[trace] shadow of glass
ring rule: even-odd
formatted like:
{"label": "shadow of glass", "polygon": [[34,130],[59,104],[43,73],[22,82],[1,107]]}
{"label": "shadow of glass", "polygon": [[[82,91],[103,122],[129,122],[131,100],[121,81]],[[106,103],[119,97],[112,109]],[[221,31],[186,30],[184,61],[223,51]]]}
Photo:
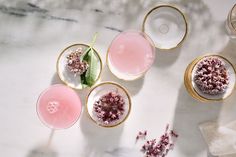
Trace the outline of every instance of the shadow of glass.
{"label": "shadow of glass", "polygon": [[235,66],[236,62],[236,40],[232,39],[229,37],[230,38],[227,44],[223,50],[221,50],[220,55],[222,55],[231,61],[233,65],[234,64]]}
{"label": "shadow of glass", "polygon": [[139,151],[141,150],[130,147],[120,147],[113,150],[109,151],[106,152],[105,156],[102,157],[143,157],[143,154]]}
{"label": "shadow of glass", "polygon": [[137,94],[142,88],[144,81],[144,77],[142,77],[136,80],[130,81],[126,81],[119,79],[111,73],[108,67],[109,66],[104,66],[104,68],[102,74],[102,81],[112,81],[116,82],[125,87],[132,96]]}
{"label": "shadow of glass", "polygon": [[[203,51],[209,50],[209,46],[210,44],[212,48],[218,48],[220,44],[219,43],[219,38],[223,38],[222,37],[223,32],[220,30],[220,32],[218,28],[219,23],[212,20],[214,19],[208,7],[205,3],[204,1],[200,0],[199,1],[191,0],[185,1],[187,0],[180,0],[180,1],[176,3],[178,5],[182,7],[186,16],[188,24],[188,29],[189,29],[187,37],[184,43],[185,43],[186,47],[190,48],[191,47],[195,47],[196,51],[199,51],[199,55]],[[193,55],[187,53],[184,55]]]}
{"label": "shadow of glass", "polygon": [[62,82],[57,74],[58,73],[55,73],[52,78],[51,81],[51,85],[56,84],[62,84],[64,82]]}
{"label": "shadow of glass", "polygon": [[181,44],[180,46],[170,50],[165,50],[157,49],[156,47],[156,59],[154,63],[154,67],[155,66],[163,68],[167,68],[173,64],[175,63],[175,62],[178,58],[180,54],[181,50]]}
{"label": "shadow of glass", "polygon": [[81,131],[83,134],[85,138],[86,146],[83,153],[85,153],[83,155],[87,157],[94,157],[92,156],[100,157],[104,156],[104,155],[107,151],[112,150],[118,147],[119,146],[120,138],[121,135],[123,130],[124,124],[111,128],[104,128],[97,125],[90,119],[86,111],[83,111],[82,116],[81,114],[80,127]]}
{"label": "shadow of glass", "polygon": [[[220,125],[224,125],[232,121],[236,120],[236,114],[235,116],[236,108],[235,102],[236,100],[236,92],[234,91],[232,95],[225,101],[223,103],[222,110],[221,110],[219,123]],[[225,47],[219,54],[225,57],[230,60],[230,61],[234,66],[235,68],[236,62],[236,40],[232,39],[229,37],[230,38],[227,45]],[[222,28],[225,29],[225,28],[226,27]]]}
{"label": "shadow of glass", "polygon": [[173,126],[175,130],[179,133],[180,137],[177,142],[176,148],[180,150],[181,152],[187,156],[189,156],[193,157],[198,155],[198,153],[207,149],[207,146],[204,141],[200,132],[199,125],[200,124],[207,121],[213,120],[217,120],[219,114],[221,109],[222,103],[223,102],[205,103],[196,100],[189,95],[186,90],[183,84],[179,90],[179,93],[175,111]]}
{"label": "shadow of glass", "polygon": [[[189,1],[184,0],[180,0],[177,4],[178,4],[184,8],[184,11],[187,17],[188,22],[191,26],[191,30],[193,30],[188,32],[191,34],[198,34],[198,32],[197,30],[204,28],[204,30],[211,26],[212,22],[213,19],[208,7],[202,0],[197,0],[199,1],[193,0],[187,0]],[[199,20],[200,19],[202,20]]]}
{"label": "shadow of glass", "polygon": [[48,147],[41,145],[43,146],[38,146],[33,149],[28,153],[27,157],[56,157],[58,156],[57,152],[56,152],[52,149]]}
{"label": "shadow of glass", "polygon": [[[83,105],[85,105],[87,96],[89,92],[90,89],[88,88],[81,90],[75,90],[79,96]],[[51,85],[56,84],[63,84],[63,82],[62,82],[57,74],[58,73],[55,73],[52,78],[51,81]]]}

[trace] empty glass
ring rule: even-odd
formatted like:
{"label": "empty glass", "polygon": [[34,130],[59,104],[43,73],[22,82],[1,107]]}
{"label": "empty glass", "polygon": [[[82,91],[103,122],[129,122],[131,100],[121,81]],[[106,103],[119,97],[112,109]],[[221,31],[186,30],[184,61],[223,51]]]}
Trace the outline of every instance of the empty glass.
{"label": "empty glass", "polygon": [[188,28],[187,21],[184,14],[181,10],[174,6],[170,5],[160,5],[153,8],[148,12],[144,18],[143,22],[142,29],[146,34],[150,36],[150,38],[154,41],[155,45],[158,49],[166,49],[166,50],[175,48],[179,46],[184,40],[187,34]]}
{"label": "empty glass", "polygon": [[229,13],[228,16],[226,23],[226,27],[229,34],[231,38],[232,38],[236,39],[236,4],[235,4]]}

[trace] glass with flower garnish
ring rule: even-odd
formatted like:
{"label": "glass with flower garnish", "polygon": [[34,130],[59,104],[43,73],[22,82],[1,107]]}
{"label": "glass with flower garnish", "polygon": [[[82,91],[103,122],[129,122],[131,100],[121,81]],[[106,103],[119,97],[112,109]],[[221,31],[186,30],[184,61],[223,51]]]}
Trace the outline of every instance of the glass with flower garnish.
{"label": "glass with flower garnish", "polygon": [[181,45],[185,39],[187,35],[188,29],[188,24],[186,18],[184,14],[177,6],[166,4],[159,4],[161,5],[156,6],[149,11],[147,13],[144,18],[142,26],[142,31],[149,35],[154,42],[157,49],[167,50],[175,48]]}
{"label": "glass with flower garnish", "polygon": [[57,72],[61,81],[70,87],[76,89],[82,89],[93,86],[99,79],[101,74],[102,68],[102,61],[100,57],[98,52],[93,48],[94,43],[96,39],[96,34],[91,45],[81,44],[75,44],[65,48],[59,56],[57,62]]}
{"label": "glass with flower garnish", "polygon": [[235,85],[235,69],[233,65],[229,60],[222,56],[218,55],[204,55],[206,56],[201,56],[192,61],[188,66],[185,72],[184,80],[185,86],[190,95],[197,99],[201,101],[218,101],[223,100],[230,96],[232,93],[234,89]]}
{"label": "glass with flower garnish", "polygon": [[104,127],[113,127],[117,126],[122,123],[126,120],[130,112],[131,108],[131,100],[130,96],[125,88],[120,85],[116,83],[110,82],[105,82],[100,84],[99,84],[92,89],[88,95],[86,105],[86,107],[88,114],[92,120],[94,122],[98,125]]}

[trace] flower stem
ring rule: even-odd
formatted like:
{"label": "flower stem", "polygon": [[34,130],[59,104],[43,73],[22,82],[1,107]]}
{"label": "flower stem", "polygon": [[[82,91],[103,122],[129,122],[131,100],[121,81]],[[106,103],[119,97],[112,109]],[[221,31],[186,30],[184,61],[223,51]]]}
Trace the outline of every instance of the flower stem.
{"label": "flower stem", "polygon": [[92,49],[96,41],[98,34],[98,32],[96,32],[93,37],[92,41],[90,45],[91,50]]}

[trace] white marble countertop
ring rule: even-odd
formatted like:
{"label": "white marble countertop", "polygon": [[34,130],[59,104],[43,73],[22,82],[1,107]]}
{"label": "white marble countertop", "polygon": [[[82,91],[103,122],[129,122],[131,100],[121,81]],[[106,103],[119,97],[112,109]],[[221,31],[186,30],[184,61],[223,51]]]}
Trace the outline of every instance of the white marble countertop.
{"label": "white marble countertop", "polygon": [[[44,126],[37,117],[35,105],[40,92],[52,84],[61,83],[56,74],[56,59],[63,48],[74,43],[89,43],[94,33],[100,32],[95,47],[100,53],[104,62],[107,49],[112,39],[121,31],[129,29],[140,29],[144,14],[159,2],[152,0],[47,0],[43,1],[31,0],[22,0],[14,1],[0,0],[0,101],[0,157],[38,157],[41,146],[47,142],[51,130]],[[111,74],[105,65],[102,75],[102,81],[109,80],[117,82],[125,86],[132,93],[133,108],[127,121],[122,125],[116,128],[106,129],[95,126],[88,118],[86,114],[82,115],[79,121],[72,127],[66,130],[56,131],[51,144],[52,152],[42,156],[53,157],[134,157],[143,156],[138,151],[139,147],[134,144],[136,133],[141,130],[148,130],[150,137],[159,137],[163,132],[166,124],[170,123],[180,135],[175,148],[167,157],[210,157],[205,143],[198,128],[199,123],[211,120],[228,121],[235,119],[236,105],[235,106],[236,93],[225,102],[204,104],[195,100],[187,93],[183,84],[183,76],[186,66],[197,56],[207,53],[220,53],[236,64],[236,44],[226,35],[225,22],[228,13],[236,0],[184,0],[172,1],[164,1],[174,3],[185,11],[190,27],[187,39],[180,48],[175,49],[170,52],[162,52],[157,49],[157,57],[154,65],[144,78],[131,82],[124,82],[117,79]],[[81,97],[85,97],[87,91],[78,92]]]}

